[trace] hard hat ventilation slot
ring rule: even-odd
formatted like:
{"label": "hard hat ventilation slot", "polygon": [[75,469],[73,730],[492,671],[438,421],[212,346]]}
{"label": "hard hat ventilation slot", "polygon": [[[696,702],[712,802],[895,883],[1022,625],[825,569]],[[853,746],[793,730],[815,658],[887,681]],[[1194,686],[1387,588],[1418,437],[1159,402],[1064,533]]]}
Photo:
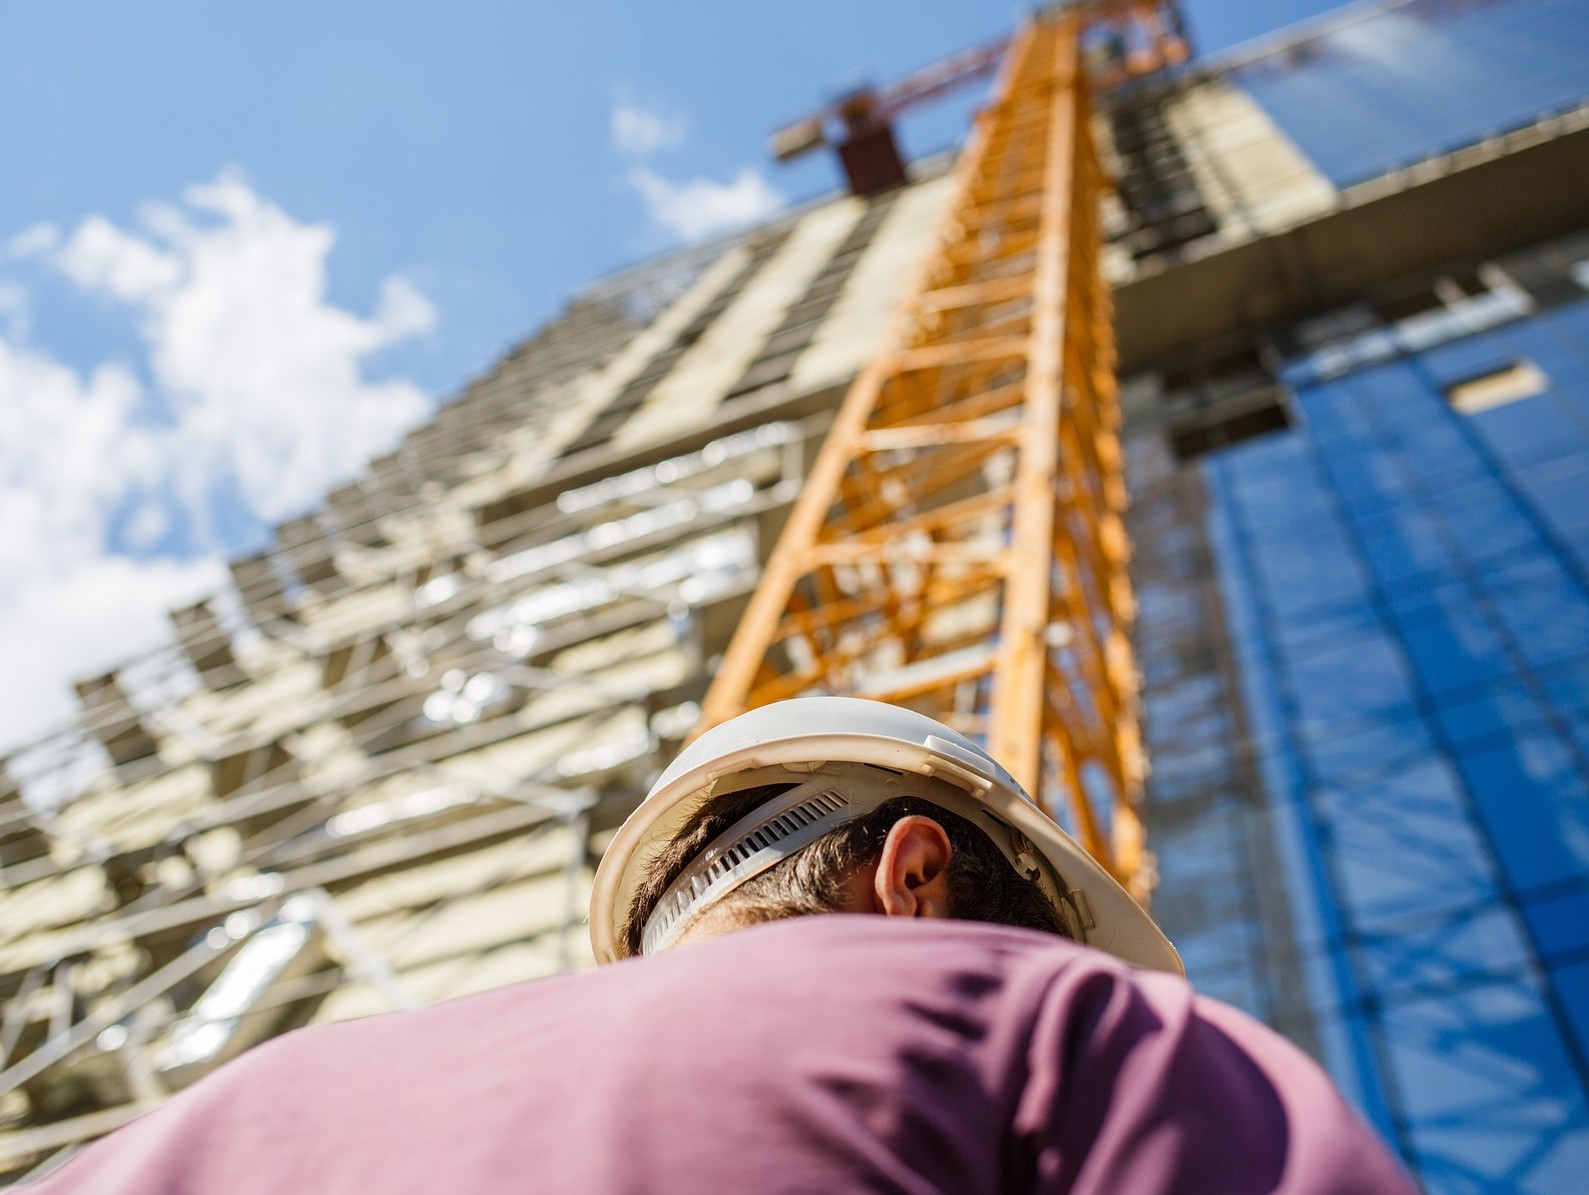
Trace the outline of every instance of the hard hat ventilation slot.
{"label": "hard hat ventilation slot", "polygon": [[796,804],[783,808],[762,809],[749,816],[723,834],[724,847],[709,846],[673,883],[658,902],[645,928],[642,949],[645,954],[664,948],[694,913],[746,880],[765,871],[824,834],[863,812],[870,804],[855,804],[835,791],[810,791],[809,786],[800,786],[779,800],[796,799]]}
{"label": "hard hat ventilation slot", "polygon": [[822,818],[845,807],[846,801],[832,794],[822,793],[775,817],[770,822],[727,846],[690,883],[698,894],[720,877],[732,871],[758,851],[780,842]]}

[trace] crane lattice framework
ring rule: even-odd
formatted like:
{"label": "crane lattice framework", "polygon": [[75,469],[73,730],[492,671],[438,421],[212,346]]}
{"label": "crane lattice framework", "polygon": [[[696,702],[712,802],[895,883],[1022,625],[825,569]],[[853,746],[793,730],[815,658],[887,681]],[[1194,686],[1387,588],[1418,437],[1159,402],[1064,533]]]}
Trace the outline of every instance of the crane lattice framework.
{"label": "crane lattice framework", "polygon": [[849,693],[913,706],[985,741],[989,751],[1143,901],[1153,881],[1137,809],[1144,767],[1138,720],[1137,675],[1128,634],[1135,607],[1130,586],[1110,295],[1100,269],[1099,196],[1104,183],[1090,130],[1088,91],[1082,65],[1083,16],[1072,11],[1031,21],[1011,42],[989,105],[963,154],[939,236],[892,320],[883,348],[852,385],[703,704],[701,729],[769,701],[806,693]]}

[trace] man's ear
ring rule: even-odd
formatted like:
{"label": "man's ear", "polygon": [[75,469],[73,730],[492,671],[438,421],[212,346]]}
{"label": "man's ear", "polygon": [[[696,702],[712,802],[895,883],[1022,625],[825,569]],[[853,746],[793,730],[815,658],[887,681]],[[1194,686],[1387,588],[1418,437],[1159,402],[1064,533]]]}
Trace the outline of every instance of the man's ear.
{"label": "man's ear", "polygon": [[948,864],[953,852],[948,836],[940,824],[928,817],[912,815],[900,819],[891,827],[881,849],[873,879],[874,895],[878,911],[890,916],[948,918]]}

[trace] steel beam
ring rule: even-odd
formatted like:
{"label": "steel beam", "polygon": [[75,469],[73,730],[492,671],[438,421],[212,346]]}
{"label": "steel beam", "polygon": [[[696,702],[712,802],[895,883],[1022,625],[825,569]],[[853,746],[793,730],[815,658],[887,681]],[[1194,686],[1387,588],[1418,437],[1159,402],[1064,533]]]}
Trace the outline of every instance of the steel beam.
{"label": "steel beam", "polygon": [[961,159],[934,246],[893,316],[882,350],[854,381],[704,702],[701,729],[771,700],[804,693],[855,693],[905,702],[983,738],[992,753],[1142,900],[1149,875],[1135,811],[1142,767],[1128,629],[1134,606],[1128,582],[1110,297],[1100,269],[1098,200],[1104,184],[1092,136],[1077,17],[1072,14],[1032,22],[1011,43],[993,101]]}

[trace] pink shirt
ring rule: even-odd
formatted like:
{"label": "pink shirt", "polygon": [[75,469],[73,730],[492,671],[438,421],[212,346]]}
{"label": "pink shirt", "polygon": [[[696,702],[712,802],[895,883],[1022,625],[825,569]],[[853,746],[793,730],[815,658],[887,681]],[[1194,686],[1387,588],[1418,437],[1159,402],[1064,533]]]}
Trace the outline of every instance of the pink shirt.
{"label": "pink shirt", "polygon": [[1267,1029],[1170,977],[1133,971],[1098,952],[1035,933],[974,923],[834,914],[745,929],[652,959],[498,990],[426,1009],[299,1031],[268,1042],[82,1154],[33,1190],[101,1195],[458,1192],[951,1192],[1196,1193],[1413,1192],[1409,1179],[1311,1061]]}

